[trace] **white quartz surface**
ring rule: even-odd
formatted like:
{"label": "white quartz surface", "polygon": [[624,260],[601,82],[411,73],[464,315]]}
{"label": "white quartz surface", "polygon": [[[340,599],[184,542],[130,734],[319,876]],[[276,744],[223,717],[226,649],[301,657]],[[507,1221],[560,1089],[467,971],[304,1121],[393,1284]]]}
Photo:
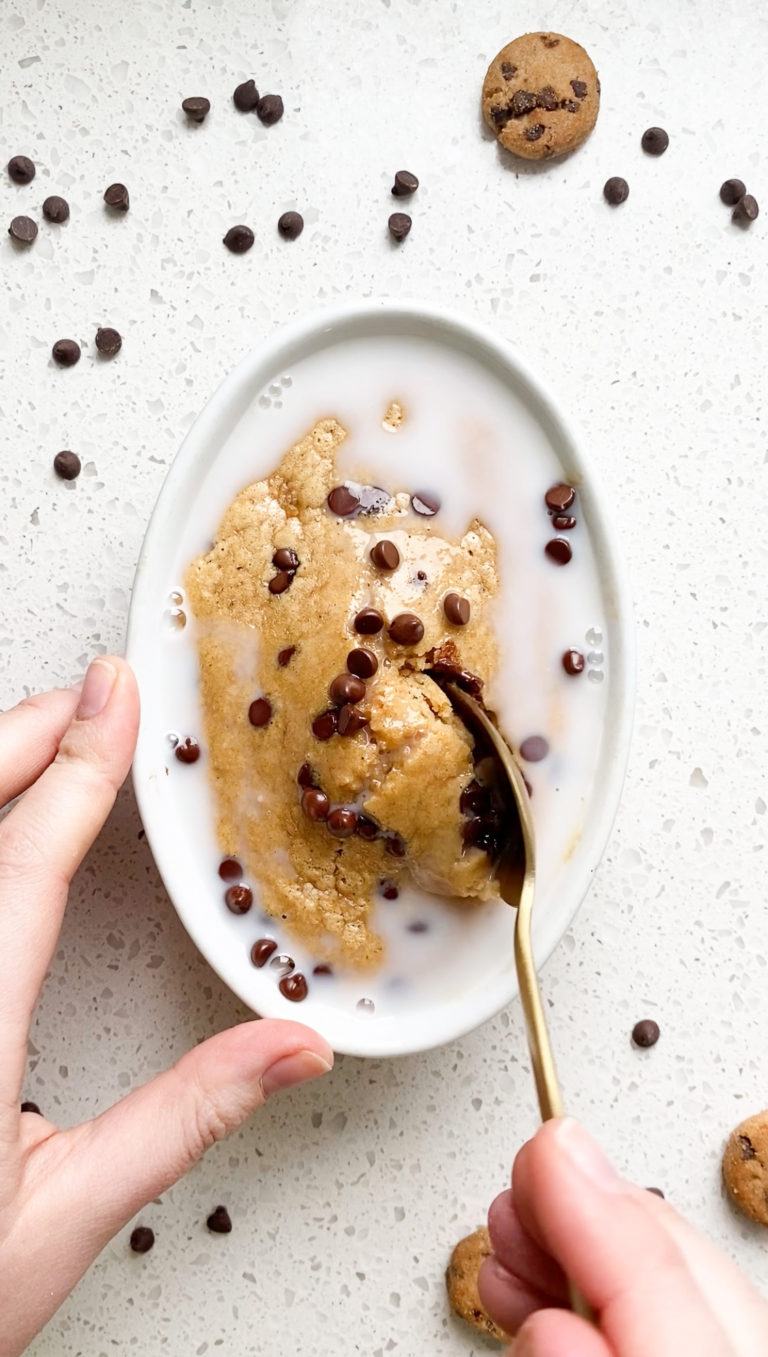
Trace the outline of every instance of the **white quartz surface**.
{"label": "white quartz surface", "polygon": [[[42,222],[37,244],[22,254],[0,230],[0,703],[80,676],[90,656],[122,646],[134,564],[151,507],[182,436],[222,376],[280,322],[328,300],[379,295],[437,300],[482,318],[519,347],[579,420],[612,500],[632,577],[639,639],[639,704],[628,780],[612,841],[589,898],[543,975],[566,1100],[639,1183],[656,1184],[764,1285],[767,1235],[734,1216],[721,1194],[718,1157],[728,1128],[768,1101],[768,919],[766,857],[766,442],[763,417],[768,214],[742,232],[716,195],[724,177],[742,176],[761,202],[765,194],[762,107],[768,24],[759,0],[653,0],[480,6],[467,0],[156,0],[2,0],[0,8],[0,160],[24,152],[38,163],[34,184],[18,189],[0,172],[0,217],[36,216],[48,192],[69,198],[73,216],[63,229]],[[114,1352],[328,1357],[479,1353],[487,1347],[448,1317],[441,1274],[453,1242],[480,1221],[536,1115],[518,1005],[465,1040],[431,1054],[395,1062],[340,1061],[327,1081],[281,1098],[139,1218],[158,1232],[153,1253],[133,1258],[123,1231],[30,1350],[38,1357],[106,1357]],[[194,951],[164,896],[128,789],[78,878],[32,1034],[26,1094],[64,1126],[93,1114],[213,1031],[247,1016]],[[568,33],[589,48],[603,81],[601,118],[589,143],[565,163],[515,172],[481,128],[477,98],[488,59],[516,33],[540,26]],[[271,130],[233,111],[231,89],[249,75],[286,99],[285,120]],[[394,169],[418,173],[411,237],[397,249],[385,235]],[[104,323],[121,330],[124,349],[113,363],[94,360],[93,333]],[[73,486],[55,481],[50,461],[61,447],[79,452],[85,472]],[[257,244],[241,259],[222,248],[223,231],[238,220],[252,224]],[[88,344],[76,369],[54,368],[49,346],[64,335]],[[661,1042],[650,1052],[630,1047],[632,1023],[648,1015],[661,1023]],[[671,147],[660,161],[642,155],[639,135],[651,123],[667,127]],[[115,179],[130,186],[130,214],[108,218],[100,194]],[[303,237],[288,245],[276,235],[277,215],[296,206],[307,218]],[[214,106],[202,128],[185,125],[179,100],[201,92]],[[630,181],[629,201],[613,211],[601,198],[603,180],[617,173]],[[233,1234],[209,1236],[203,1218],[218,1201],[231,1206]]]}

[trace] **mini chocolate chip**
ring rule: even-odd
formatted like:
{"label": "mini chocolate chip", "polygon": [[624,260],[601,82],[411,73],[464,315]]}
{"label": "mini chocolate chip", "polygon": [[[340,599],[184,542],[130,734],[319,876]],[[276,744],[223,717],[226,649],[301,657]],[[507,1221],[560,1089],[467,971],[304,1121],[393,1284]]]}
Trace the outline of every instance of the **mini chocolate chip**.
{"label": "mini chocolate chip", "polygon": [[392,497],[387,491],[378,486],[366,485],[360,489],[360,512],[367,514],[376,514],[384,511],[390,504]]}
{"label": "mini chocolate chip", "polygon": [[413,934],[423,934],[427,932],[430,926],[424,921],[420,920],[416,920],[407,925],[407,931]]}
{"label": "mini chocolate chip", "polygon": [[264,697],[260,697],[251,702],[248,711],[248,718],[251,725],[257,728],[265,727],[270,721],[272,714],[272,705],[270,701]]}
{"label": "mini chocolate chip", "polygon": [[8,229],[8,234],[18,243],[26,245],[31,245],[37,237],[38,231],[38,226],[32,219],[24,215],[20,215],[12,219],[11,223]]}
{"label": "mini chocolate chip", "polygon": [[398,645],[411,646],[418,644],[424,636],[424,626],[421,620],[414,613],[406,612],[398,615],[394,618],[388,629],[389,638]]}
{"label": "mini chocolate chip", "polygon": [[27,185],[35,178],[36,168],[32,160],[23,155],[16,155],[11,158],[7,166],[8,174],[12,181],[18,185]]}
{"label": "mini chocolate chip", "polygon": [[471,611],[469,601],[456,593],[452,592],[447,594],[443,602],[444,611],[448,621],[457,626],[463,626],[468,623]]}
{"label": "mini chocolate chip", "polygon": [[175,747],[174,751],[176,759],[185,764],[192,764],[198,761],[201,752],[199,743],[192,737],[187,737],[183,740],[179,741]]}
{"label": "mini chocolate chip", "polygon": [[338,713],[334,710],[328,710],[315,717],[312,723],[312,730],[316,738],[321,741],[325,741],[331,738],[336,732],[338,723]]}
{"label": "mini chocolate chip", "polygon": [[294,578],[294,571],[278,571],[268,582],[268,591],[274,595],[279,595],[286,591],[292,583]]}
{"label": "mini chocolate chip", "polygon": [[68,480],[74,480],[79,476],[81,469],[81,461],[76,453],[69,451],[61,451],[55,455],[53,462],[54,471],[61,479]]}
{"label": "mini chocolate chip", "polygon": [[439,512],[441,505],[441,501],[438,496],[427,492],[418,492],[412,496],[411,502],[411,506],[415,512],[421,516],[429,517],[433,516]]}
{"label": "mini chocolate chip", "polygon": [[329,694],[333,702],[339,706],[349,703],[353,704],[361,701],[365,695],[365,685],[361,678],[352,673],[344,673],[335,677],[329,686]]}
{"label": "mini chocolate chip", "polygon": [[527,141],[534,142],[539,140],[546,130],[545,125],[541,123],[526,127],[524,134]]}
{"label": "mini chocolate chip", "polygon": [[227,1208],[220,1204],[207,1219],[206,1224],[209,1231],[219,1234],[229,1234],[232,1230],[232,1222]]}
{"label": "mini chocolate chip", "polygon": [[117,330],[111,327],[101,327],[96,331],[95,344],[98,351],[102,356],[111,358],[115,356],[120,352],[122,345],[122,340],[121,336]]}
{"label": "mini chocolate chip", "polygon": [[522,759],[528,762],[538,762],[546,758],[549,752],[549,742],[542,736],[535,735],[526,738],[520,745],[519,752]]}
{"label": "mini chocolate chip", "polygon": [[260,97],[256,105],[256,113],[262,124],[269,126],[276,124],[282,118],[284,111],[284,105],[281,96],[272,94],[267,94]]}
{"label": "mini chocolate chip", "polygon": [[44,200],[42,209],[44,217],[50,222],[60,224],[68,220],[70,215],[70,210],[67,201],[58,195],[51,195]]}
{"label": "mini chocolate chip", "polygon": [[719,193],[720,198],[723,203],[729,206],[734,206],[746,193],[746,185],[740,179],[734,178],[723,182],[720,188]]}
{"label": "mini chocolate chip", "polygon": [[146,1254],[151,1250],[155,1242],[155,1235],[151,1228],[142,1226],[138,1226],[131,1232],[129,1243],[132,1251],[139,1254]]}
{"label": "mini chocolate chip", "polygon": [[517,71],[517,66],[508,61],[503,61],[500,68],[503,78],[506,80],[513,78]]}
{"label": "mini chocolate chip", "polygon": [[545,495],[545,502],[548,509],[558,513],[562,512],[570,508],[575,499],[575,490],[571,486],[561,482],[550,487]]}
{"label": "mini chocolate chip", "polygon": [[377,568],[383,571],[393,571],[400,565],[400,554],[395,544],[387,540],[383,540],[376,543],[370,551],[370,559]]}
{"label": "mini chocolate chip", "polygon": [[293,1002],[300,1002],[307,998],[308,992],[308,985],[305,976],[299,972],[295,972],[287,976],[284,976],[279,982],[278,988],[285,998]]}
{"label": "mini chocolate chip", "polygon": [[566,515],[556,515],[553,519],[553,527],[559,531],[564,531],[571,530],[577,525],[577,520],[574,516]]}
{"label": "mini chocolate chip", "polygon": [[647,153],[656,157],[662,155],[668,147],[669,143],[669,137],[666,131],[659,127],[650,127],[643,134],[641,140],[642,149]]}
{"label": "mini chocolate chip", "polygon": [[238,111],[245,112],[249,112],[256,108],[260,96],[253,79],[250,79],[236,86],[232,96],[233,102]]}
{"label": "mini chocolate chip", "polygon": [[342,485],[332,489],[328,495],[326,503],[331,512],[340,517],[349,517],[359,508],[361,498],[346,486]]}
{"label": "mini chocolate chip", "polygon": [[220,879],[227,882],[237,881],[241,879],[243,874],[243,870],[240,863],[237,859],[229,857],[222,860],[219,865],[218,872]]}
{"label": "mini chocolate chip", "polygon": [[380,827],[376,821],[370,816],[360,813],[358,816],[358,821],[356,831],[357,836],[368,842],[373,842],[379,837]]}
{"label": "mini chocolate chip", "polygon": [[476,779],[472,779],[461,792],[459,804],[461,813],[465,815],[481,815],[488,812],[491,808],[491,797],[489,789],[481,785]]}
{"label": "mini chocolate chip", "polygon": [[415,175],[406,170],[396,171],[394,178],[394,182],[391,191],[392,195],[396,197],[409,197],[419,188],[419,180]]}
{"label": "mini chocolate chip", "polygon": [[412,226],[412,218],[406,213],[398,212],[390,215],[388,222],[388,227],[390,235],[396,242],[401,242],[406,238],[410,231]]}
{"label": "mini chocolate chip", "polygon": [[320,963],[313,967],[313,976],[321,977],[325,977],[333,975],[332,967],[326,963]]}
{"label": "mini chocolate chip", "polygon": [[407,853],[407,847],[405,841],[400,834],[395,831],[389,831],[383,835],[385,850],[390,855],[401,859],[406,857]]}
{"label": "mini chocolate chip", "polygon": [[225,903],[230,912],[237,915],[243,915],[249,911],[253,902],[253,895],[251,889],[242,883],[230,886],[227,890],[224,897]]}
{"label": "mini chocolate chip", "polygon": [[577,113],[579,106],[573,99],[563,99],[560,104],[560,108],[571,113]]}
{"label": "mini chocolate chip", "polygon": [[277,661],[279,667],[286,667],[295,653],[296,651],[296,646],[290,646],[282,649],[278,652]]}
{"label": "mini chocolate chip", "polygon": [[749,225],[752,221],[756,220],[759,214],[759,209],[757,201],[753,195],[747,193],[741,198],[733,209],[732,218],[734,221],[744,225]]}
{"label": "mini chocolate chip", "polygon": [[79,345],[76,341],[69,339],[63,339],[55,342],[52,347],[52,356],[54,360],[59,366],[66,367],[71,367],[77,363],[81,355],[81,350]]}
{"label": "mini chocolate chip", "polygon": [[344,704],[338,714],[338,734],[345,737],[351,736],[368,724],[368,718],[355,707],[349,704]]}
{"label": "mini chocolate chip", "polygon": [[654,1020],[646,1019],[636,1023],[632,1031],[632,1040],[634,1044],[640,1047],[647,1048],[654,1046],[658,1040],[660,1035],[660,1028]]}
{"label": "mini chocolate chip", "polygon": [[662,1199],[665,1199],[665,1194],[660,1188],[656,1187],[647,1187],[646,1191]]}
{"label": "mini chocolate chip", "polygon": [[537,98],[537,106],[546,111],[555,111],[558,107],[558,101],[556,93],[552,87],[548,86],[539,91]]}
{"label": "mini chocolate chip", "polygon": [[606,201],[611,205],[619,205],[625,201],[629,195],[629,187],[627,182],[624,178],[617,176],[613,176],[606,181],[603,190],[603,195]]}
{"label": "mini chocolate chip", "polygon": [[396,900],[399,896],[399,890],[395,882],[387,878],[383,878],[379,883],[379,889],[383,898],[387,900]]}
{"label": "mini chocolate chip", "polygon": [[243,224],[238,224],[229,228],[223,238],[223,243],[233,253],[240,255],[245,253],[253,246],[255,237],[251,228]]}
{"label": "mini chocolate chip", "polygon": [[418,570],[416,578],[418,582],[426,582],[427,578],[426,572],[422,570]]}
{"label": "mini chocolate chip", "polygon": [[103,199],[106,205],[114,211],[127,212],[130,205],[129,193],[127,187],[123,184],[119,183],[115,183],[108,186],[103,195]]}
{"label": "mini chocolate chip", "polygon": [[192,96],[182,100],[182,109],[190,121],[200,124],[204,121],[211,107],[210,101],[205,96]]}
{"label": "mini chocolate chip", "polygon": [[33,1101],[28,1100],[21,1103],[20,1110],[22,1113],[26,1112],[42,1115],[40,1107]]}
{"label": "mini chocolate chip", "polygon": [[322,790],[312,787],[308,787],[303,792],[301,799],[301,808],[307,818],[314,822],[324,821],[327,817],[330,806],[329,798]]}
{"label": "mini chocolate chip", "polygon": [[378,660],[374,652],[364,647],[359,647],[350,651],[347,656],[347,667],[350,673],[361,679],[369,679],[375,674],[378,668]]}
{"label": "mini chocolate chip", "polygon": [[355,833],[358,817],[354,810],[342,807],[338,807],[329,813],[327,820],[327,824],[329,831],[334,837],[343,838],[349,837]]}
{"label": "mini chocolate chip", "polygon": [[585,98],[587,94],[587,86],[585,82],[581,80],[575,79],[570,81],[571,87],[576,98],[581,99]]}
{"label": "mini chocolate chip", "polygon": [[284,547],[275,549],[272,559],[272,564],[280,570],[290,571],[294,571],[298,569],[300,562],[297,554],[293,549]]}
{"label": "mini chocolate chip", "polygon": [[572,549],[569,542],[565,538],[557,537],[550,540],[546,545],[544,550],[547,556],[556,564],[562,566],[568,563],[572,557]]}
{"label": "mini chocolate chip", "polygon": [[500,128],[504,128],[513,116],[511,107],[503,107],[495,106],[490,109],[491,117],[495,127]]}
{"label": "mini chocolate chip", "polygon": [[753,1143],[749,1136],[742,1134],[738,1134],[738,1140],[741,1151],[741,1156],[743,1161],[748,1161],[756,1157],[756,1151]]}
{"label": "mini chocolate chip", "polygon": [[278,221],[278,231],[283,238],[291,241],[296,239],[302,234],[304,227],[304,220],[301,214],[295,211],[287,211],[281,215]]}
{"label": "mini chocolate chip", "polygon": [[571,649],[564,652],[562,658],[562,666],[566,673],[572,676],[577,675],[584,671],[585,661],[583,654],[579,651],[575,649]]}
{"label": "mini chocolate chip", "polygon": [[314,772],[311,765],[307,762],[301,765],[297,775],[297,783],[301,789],[316,786],[316,780]]}
{"label": "mini chocolate chip", "polygon": [[259,968],[263,968],[268,960],[277,949],[277,942],[269,938],[263,938],[256,941],[251,948],[250,957],[253,965]]}
{"label": "mini chocolate chip", "polygon": [[354,628],[359,634],[368,635],[376,634],[382,630],[384,624],[384,620],[380,612],[370,607],[361,610],[356,616],[354,620]]}
{"label": "mini chocolate chip", "polygon": [[510,110],[513,117],[518,118],[535,109],[537,101],[537,97],[534,93],[524,90],[518,90],[514,94],[510,103]]}

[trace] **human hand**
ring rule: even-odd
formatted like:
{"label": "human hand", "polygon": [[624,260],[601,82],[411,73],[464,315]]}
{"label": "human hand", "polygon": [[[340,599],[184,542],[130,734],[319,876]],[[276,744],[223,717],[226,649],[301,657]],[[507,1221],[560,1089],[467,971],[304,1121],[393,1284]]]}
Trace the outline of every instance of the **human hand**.
{"label": "human hand", "polygon": [[71,878],[104,823],[129,767],[136,739],[139,703],[135,680],[126,662],[110,657],[91,664],[82,691],[55,691],[35,697],[0,715],[0,808],[25,793],[0,823],[0,1311],[0,1357],[17,1357],[49,1318],[112,1235],[146,1203],[174,1183],[214,1143],[239,1126],[270,1094],[329,1071],[333,1054],[323,1039],[301,1024],[285,1021],[251,1021],[206,1040],[173,1067],[90,1122],[62,1132],[39,1114],[19,1111],[29,1032],[34,1007],[56,944]]}
{"label": "human hand", "polygon": [[[509,1352],[516,1357],[734,1357],[764,1357],[768,1350],[768,1305],[729,1261],[660,1197],[621,1180],[579,1123],[566,1119],[547,1122],[516,1156],[511,1189],[501,1194],[490,1207],[489,1226],[494,1255],[483,1264],[478,1284],[483,1305],[505,1332],[518,1334]],[[568,1306],[566,1274],[595,1308],[595,1327],[561,1307]]]}

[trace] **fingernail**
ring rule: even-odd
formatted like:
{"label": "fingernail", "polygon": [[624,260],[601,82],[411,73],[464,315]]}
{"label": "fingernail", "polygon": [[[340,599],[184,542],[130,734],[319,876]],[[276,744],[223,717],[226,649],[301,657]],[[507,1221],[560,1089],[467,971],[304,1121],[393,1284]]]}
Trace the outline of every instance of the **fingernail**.
{"label": "fingernail", "polygon": [[113,690],[117,677],[117,670],[107,661],[98,658],[90,664],[85,677],[76,714],[76,719],[83,720],[91,718],[103,712]]}
{"label": "fingernail", "polygon": [[275,1093],[318,1077],[329,1072],[333,1066],[314,1051],[304,1050],[289,1056],[283,1057],[266,1070],[261,1080],[262,1089],[266,1099]]}
{"label": "fingernail", "polygon": [[621,1186],[621,1180],[599,1147],[578,1122],[571,1118],[565,1118],[558,1124],[555,1134],[559,1145],[562,1151],[579,1171],[598,1187],[604,1190],[615,1190]]}

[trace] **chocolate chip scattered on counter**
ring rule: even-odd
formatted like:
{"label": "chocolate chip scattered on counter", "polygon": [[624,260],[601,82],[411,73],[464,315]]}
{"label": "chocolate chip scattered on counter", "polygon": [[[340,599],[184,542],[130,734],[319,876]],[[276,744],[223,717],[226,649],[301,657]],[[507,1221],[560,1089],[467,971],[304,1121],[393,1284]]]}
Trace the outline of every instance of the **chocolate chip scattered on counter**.
{"label": "chocolate chip scattered on counter", "polygon": [[427,517],[437,514],[441,506],[441,500],[435,495],[425,492],[419,492],[412,496],[411,503],[412,508],[417,514]]}
{"label": "chocolate chip scattered on counter", "polygon": [[284,105],[281,96],[272,94],[266,94],[260,97],[256,105],[256,113],[260,121],[267,126],[275,125],[282,117],[284,112]]}
{"label": "chocolate chip scattered on counter", "polygon": [[124,213],[128,211],[130,204],[129,193],[127,187],[121,183],[113,183],[107,187],[103,195],[103,199],[105,203],[110,209]]}
{"label": "chocolate chip scattered on counter", "polygon": [[199,743],[192,737],[186,737],[185,739],[178,742],[175,747],[174,752],[177,759],[184,764],[193,764],[199,759],[201,751]]}
{"label": "chocolate chip scattered on counter", "polygon": [[372,608],[363,608],[356,616],[354,620],[354,627],[358,634],[367,635],[372,635],[376,634],[382,630],[384,623],[384,619],[380,612]]}
{"label": "chocolate chip scattered on counter", "polygon": [[446,595],[443,604],[445,615],[449,622],[457,626],[465,626],[469,621],[471,611],[469,601],[456,593],[452,592]]}
{"label": "chocolate chip scattered on counter", "polygon": [[24,215],[20,215],[12,219],[7,233],[19,244],[30,245],[34,242],[38,234],[38,226],[32,219]]}
{"label": "chocolate chip scattered on counter", "polygon": [[365,684],[359,677],[352,673],[345,673],[336,676],[329,685],[329,694],[333,702],[338,706],[349,703],[353,704],[361,701],[365,695]]}
{"label": "chocolate chip scattered on counter", "polygon": [[249,706],[248,713],[248,718],[250,723],[253,727],[260,728],[266,726],[270,721],[272,714],[272,704],[267,698],[261,697],[252,701]]}
{"label": "chocolate chip scattered on counter", "polygon": [[239,883],[228,888],[224,897],[226,906],[233,914],[242,915],[249,911],[253,902],[253,895],[251,889],[246,885]]}
{"label": "chocolate chip scattered on counter", "polygon": [[585,667],[585,659],[583,654],[579,651],[575,649],[569,649],[564,652],[562,656],[562,667],[568,675],[574,676],[582,673]]}
{"label": "chocolate chip scattered on counter", "polygon": [[558,514],[553,517],[553,527],[558,531],[568,531],[573,529],[577,525],[577,520],[574,516],[562,514]]}
{"label": "chocolate chip scattered on counter", "polygon": [[412,225],[412,219],[407,213],[397,212],[390,215],[388,222],[389,233],[396,242],[400,242],[404,240],[410,232]]}
{"label": "chocolate chip scattered on counter", "polygon": [[115,356],[120,352],[122,345],[122,340],[121,336],[117,330],[111,327],[101,327],[96,331],[95,342],[98,351],[102,356],[111,358]]}
{"label": "chocolate chip scattered on counter", "polygon": [[33,1101],[28,1100],[21,1103],[20,1110],[23,1113],[33,1113],[38,1115],[42,1115],[40,1107]]}
{"label": "chocolate chip scattered on counter", "polygon": [[256,941],[251,948],[250,957],[253,965],[259,968],[263,968],[268,960],[277,949],[277,943],[273,939],[263,938]]}
{"label": "chocolate chip scattered on counter", "polygon": [[287,211],[281,215],[278,221],[278,228],[279,234],[285,239],[291,241],[296,239],[302,234],[304,227],[304,220],[301,214],[295,211]]}
{"label": "chocolate chip scattered on counter", "polygon": [[549,743],[544,737],[535,735],[528,737],[522,741],[519,750],[521,758],[528,762],[538,762],[546,758],[549,752]]}
{"label": "chocolate chip scattered on counter", "polygon": [[192,122],[200,124],[204,121],[210,110],[211,105],[209,100],[203,96],[192,96],[185,98],[182,102],[182,108],[188,119]]}
{"label": "chocolate chip scattered on counter", "polygon": [[474,779],[460,793],[460,810],[463,815],[479,815],[489,810],[491,806],[491,798],[489,789],[483,786]]}
{"label": "chocolate chip scattered on counter", "polygon": [[245,253],[253,246],[255,237],[253,231],[247,225],[238,224],[229,228],[224,237],[223,242],[230,252],[240,255]]}
{"label": "chocolate chip scattered on counter", "polygon": [[572,549],[569,542],[565,538],[555,537],[547,543],[544,550],[547,556],[556,564],[562,566],[568,563],[572,558]]}
{"label": "chocolate chip scattered on counter", "polygon": [[344,704],[338,714],[338,734],[344,737],[350,737],[369,723],[369,718],[358,710],[354,705]]}
{"label": "chocolate chip scattered on counter", "polygon": [[17,155],[12,157],[8,163],[7,169],[9,176],[14,183],[18,185],[27,185],[35,178],[36,168],[32,160],[23,155]]}
{"label": "chocolate chip scattered on counter", "polygon": [[549,488],[545,495],[545,505],[555,513],[562,513],[567,510],[573,505],[575,498],[575,491],[573,487],[562,482],[556,484]]}
{"label": "chocolate chip scattered on counter", "polygon": [[55,342],[52,347],[52,356],[54,360],[59,366],[66,367],[70,367],[76,364],[80,358],[81,354],[81,350],[79,345],[76,341],[69,339],[63,339]]}
{"label": "chocolate chip scattered on counter", "polygon": [[656,1044],[660,1035],[660,1029],[658,1024],[654,1020],[646,1019],[636,1023],[632,1031],[632,1042],[637,1046],[644,1048],[650,1048]]}
{"label": "chocolate chip scattered on counter", "polygon": [[581,99],[585,98],[588,92],[586,83],[584,81],[577,79],[570,80],[571,87],[576,98]]}
{"label": "chocolate chip scattered on counter", "polygon": [[396,900],[399,896],[399,890],[395,882],[387,878],[383,878],[379,884],[379,889],[383,898],[387,900]]}
{"label": "chocolate chip scattered on counter", "polygon": [[643,134],[641,140],[642,149],[648,154],[654,156],[660,156],[665,152],[669,144],[669,137],[666,131],[659,127],[650,127]]}
{"label": "chocolate chip scattered on counter", "polygon": [[311,765],[307,761],[300,766],[297,776],[297,783],[299,787],[303,789],[308,787],[312,787],[316,785],[315,775]]}
{"label": "chocolate chip scattered on counter", "polygon": [[373,651],[363,646],[350,651],[347,656],[347,667],[350,673],[364,680],[371,678],[378,670],[378,659]]}
{"label": "chocolate chip scattered on counter", "polygon": [[296,646],[290,646],[282,649],[278,652],[277,661],[279,667],[286,667],[296,652]]}
{"label": "chocolate chip scattered on counter", "polygon": [[359,813],[356,831],[357,836],[368,842],[374,842],[379,836],[380,828],[377,822],[371,817],[363,813]]}
{"label": "chocolate chip scattered on counter", "polygon": [[665,1199],[665,1194],[660,1188],[656,1187],[647,1187],[646,1191],[662,1199]]}
{"label": "chocolate chip scattered on counter", "polygon": [[407,855],[407,847],[405,842],[401,835],[394,831],[389,831],[383,835],[385,851],[394,857],[402,859]]}
{"label": "chocolate chip scattered on counter", "polygon": [[219,865],[218,872],[220,879],[226,882],[238,881],[242,878],[243,872],[242,866],[238,860],[230,857],[222,860]]}
{"label": "chocolate chip scattered on counter", "polygon": [[392,195],[396,197],[409,197],[419,188],[419,180],[415,175],[406,170],[400,170],[395,173],[393,185],[391,191]]}
{"label": "chocolate chip scattered on counter", "polygon": [[377,568],[383,571],[393,571],[400,565],[400,555],[396,546],[391,541],[383,540],[376,543],[370,551],[370,559]]}
{"label": "chocolate chip scattered on counter", "polygon": [[309,787],[303,791],[300,804],[303,812],[312,822],[319,822],[327,819],[330,806],[329,798],[321,789]]}
{"label": "chocolate chip scattered on counter", "polygon": [[332,489],[327,497],[327,505],[331,512],[340,517],[349,517],[359,508],[361,498],[347,487],[342,485]]}
{"label": "chocolate chip scattered on counter", "polygon": [[623,177],[615,176],[608,179],[605,184],[603,190],[603,195],[607,203],[614,206],[623,203],[629,197],[629,187],[627,182]]}
{"label": "chocolate chip scattered on counter", "polygon": [[308,984],[304,975],[298,971],[284,977],[279,982],[278,988],[284,997],[293,1002],[300,1002],[307,998],[308,992]]}
{"label": "chocolate chip scattered on counter", "polygon": [[388,629],[388,634],[391,640],[397,644],[407,646],[417,645],[424,637],[424,626],[420,618],[412,613],[406,612],[398,615],[394,618]]}
{"label": "chocolate chip scattered on counter", "polygon": [[338,807],[329,813],[327,820],[328,831],[335,837],[344,838],[352,836],[356,831],[358,817],[356,812],[348,808]]}
{"label": "chocolate chip scattered on counter", "polygon": [[236,86],[232,96],[233,102],[236,108],[242,112],[249,112],[255,109],[259,100],[259,92],[252,78]]}
{"label": "chocolate chip scattered on counter", "polygon": [[753,195],[747,193],[742,196],[733,209],[732,217],[734,221],[743,225],[749,225],[752,221],[756,220],[759,214],[759,209],[757,201]]}
{"label": "chocolate chip scattered on counter", "polygon": [[208,1217],[206,1221],[207,1228],[213,1233],[224,1234],[229,1234],[232,1230],[232,1222],[228,1211],[226,1207],[222,1205],[218,1205],[213,1212]]}
{"label": "chocolate chip scattered on counter", "polygon": [[313,969],[313,976],[322,977],[332,976],[333,972],[332,967],[326,963],[318,963]]}
{"label": "chocolate chip scattered on counter", "polygon": [[720,188],[719,193],[720,199],[725,205],[734,206],[746,193],[746,185],[740,179],[734,178],[723,182]]}
{"label": "chocolate chip scattered on counter", "polygon": [[130,1236],[130,1247],[133,1252],[140,1254],[145,1254],[151,1250],[155,1242],[155,1236],[152,1228],[141,1226],[137,1226],[132,1232]]}
{"label": "chocolate chip scattered on counter", "polygon": [[275,549],[272,559],[272,564],[280,570],[291,571],[296,571],[300,563],[297,553],[291,548],[284,547]]}
{"label": "chocolate chip scattered on counter", "polygon": [[338,715],[336,711],[328,710],[315,717],[312,723],[312,731],[316,738],[321,741],[325,741],[331,738],[336,732],[338,724]]}
{"label": "chocolate chip scattered on counter", "polygon": [[51,195],[44,200],[42,209],[44,217],[50,222],[60,224],[68,220],[70,215],[70,210],[67,201],[58,195]]}
{"label": "chocolate chip scattered on counter", "polygon": [[293,581],[295,571],[278,571],[268,582],[268,586],[269,592],[275,595],[279,595],[285,592],[289,588]]}
{"label": "chocolate chip scattered on counter", "polygon": [[76,453],[69,451],[61,451],[55,455],[53,462],[54,471],[61,479],[68,480],[74,480],[79,476],[81,469],[81,461]]}

